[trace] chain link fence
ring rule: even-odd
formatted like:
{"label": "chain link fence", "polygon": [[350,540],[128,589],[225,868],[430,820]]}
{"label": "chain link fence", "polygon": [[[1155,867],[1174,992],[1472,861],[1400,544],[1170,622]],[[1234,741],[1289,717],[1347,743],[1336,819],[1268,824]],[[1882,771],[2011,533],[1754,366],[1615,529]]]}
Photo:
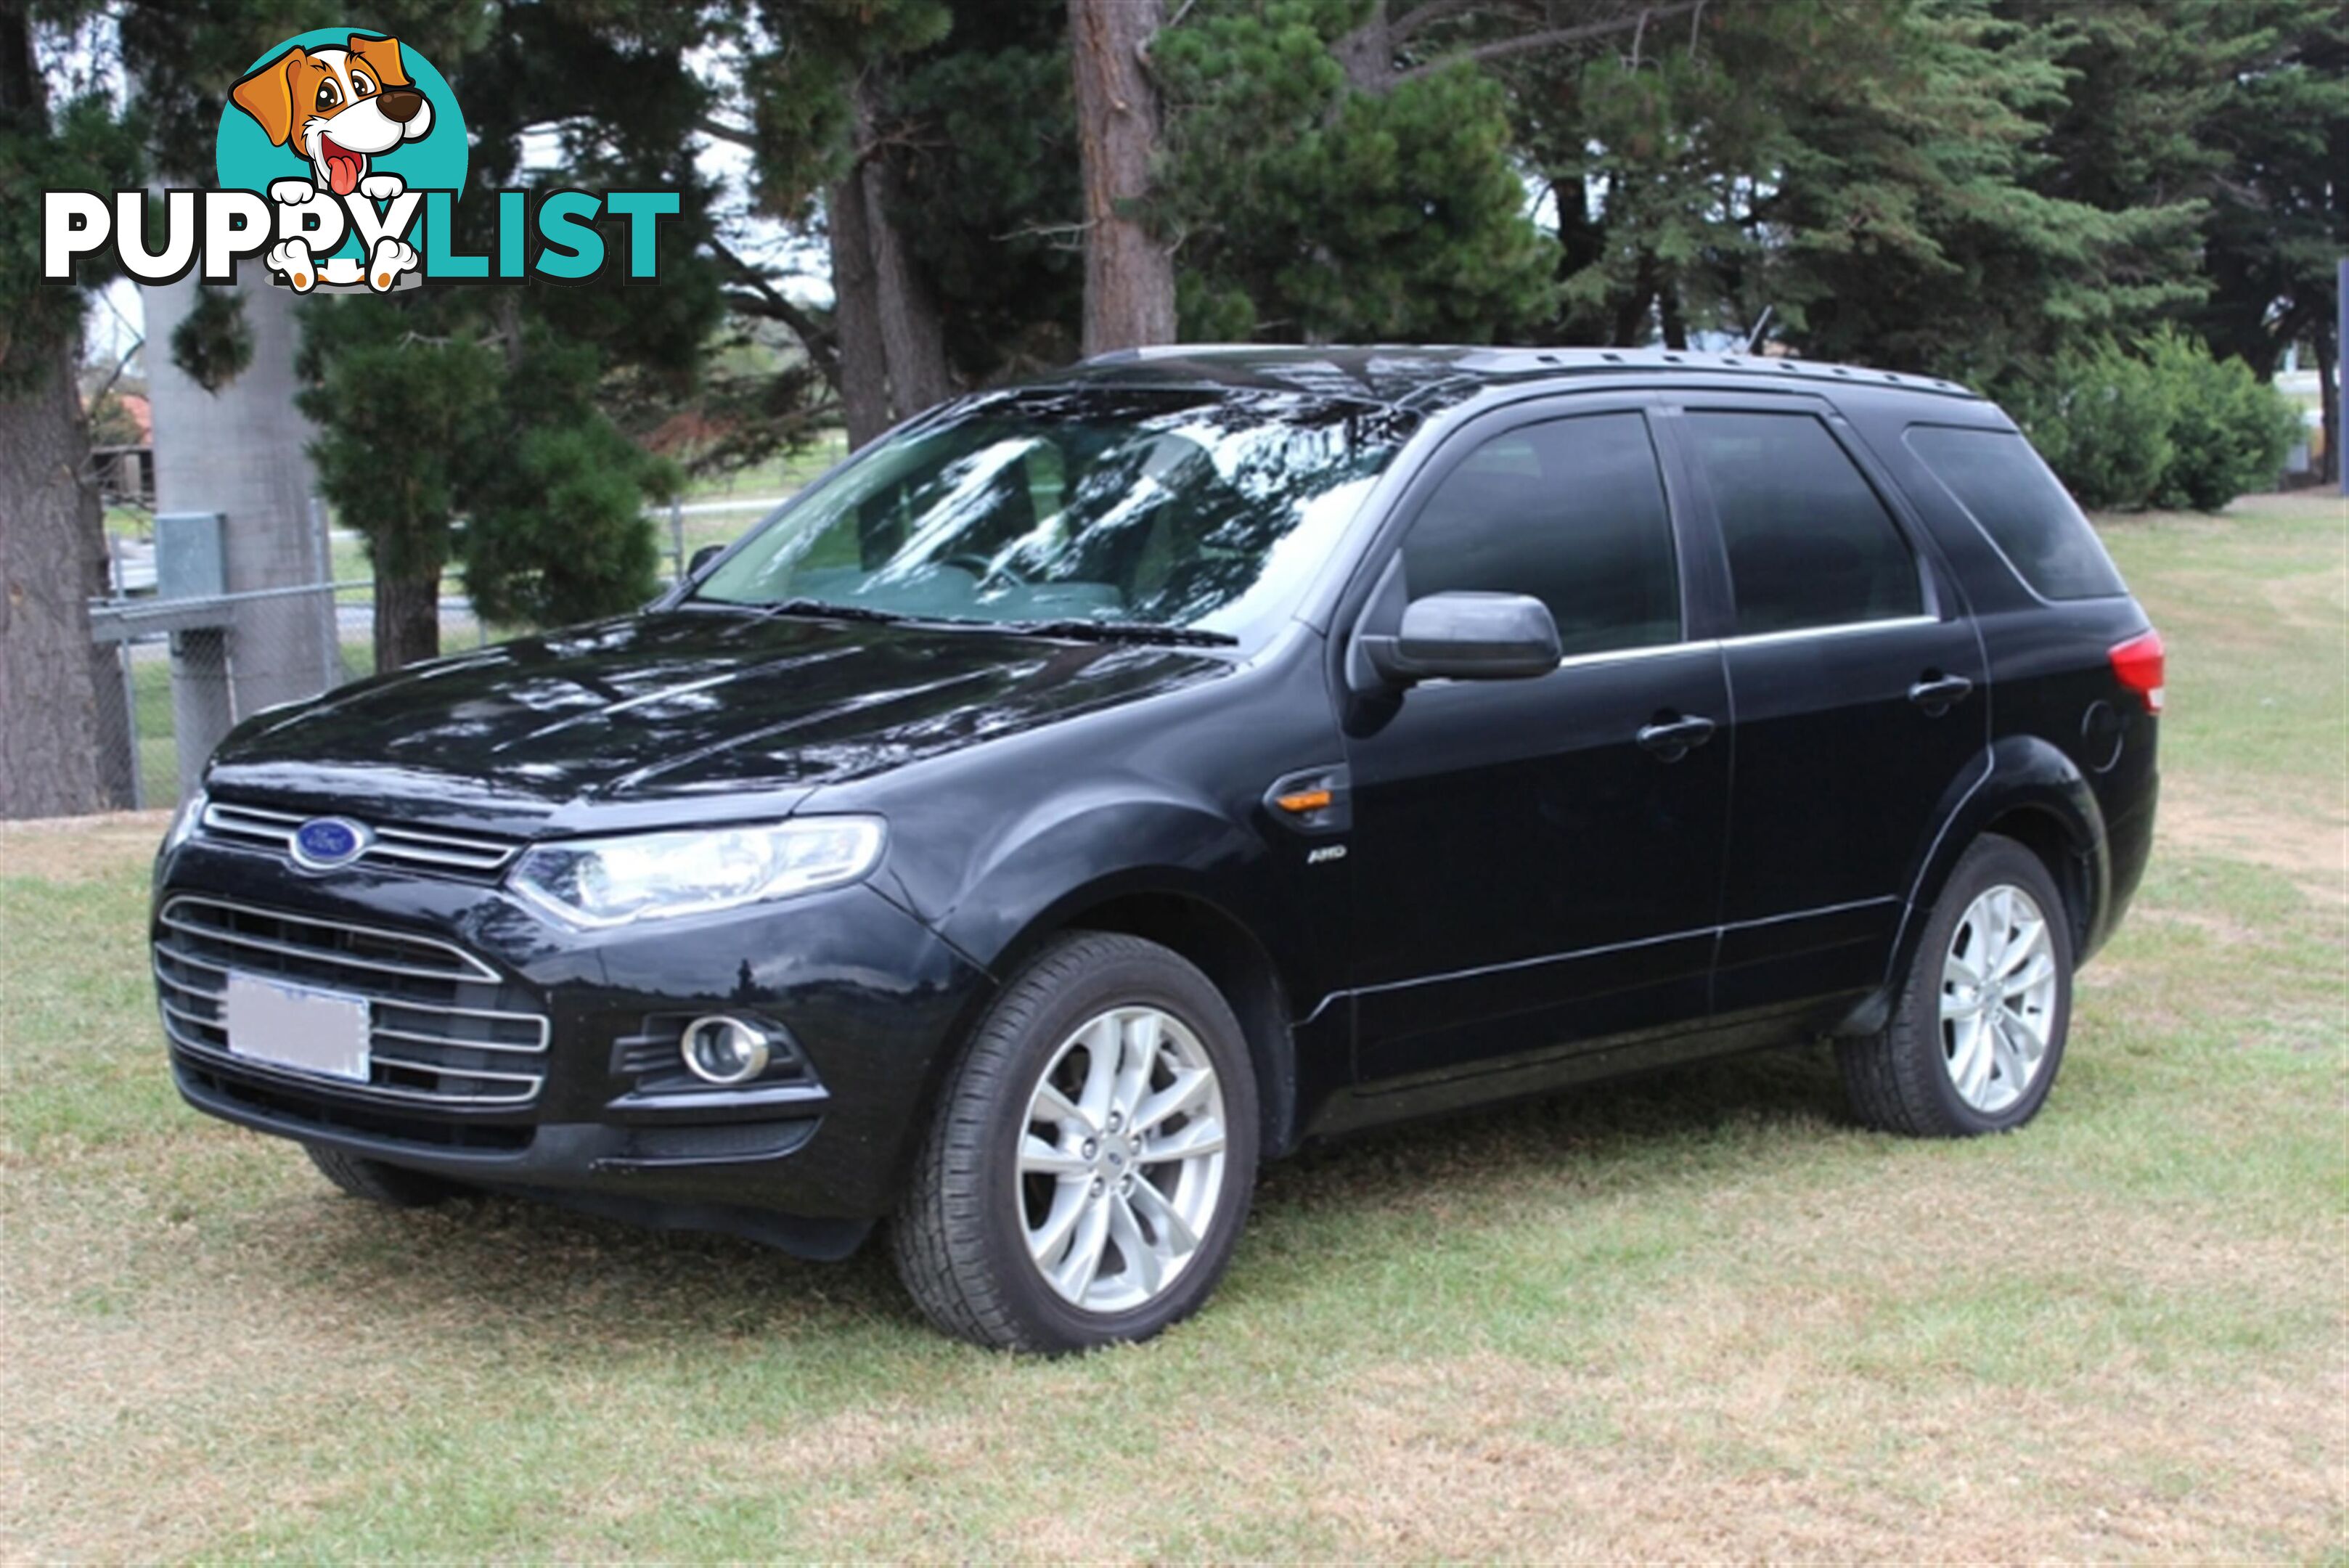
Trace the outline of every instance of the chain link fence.
{"label": "chain link fence", "polygon": [[[126,532],[112,540],[113,594],[91,606],[93,638],[112,651],[129,722],[107,741],[102,776],[127,781],[132,808],[169,807],[177,802],[225,729],[263,708],[311,697],[374,671],[373,585],[356,538],[337,533],[319,560],[358,575],[242,592],[188,595],[171,592],[170,571],[158,572],[154,544]],[[440,601],[440,645],[444,652],[480,646],[491,637],[467,597],[451,592]]]}
{"label": "chain link fence", "polygon": [[[260,708],[312,697],[374,671],[373,581],[358,535],[329,526],[322,507],[315,513],[316,580],[240,592],[187,591],[186,573],[175,568],[166,520],[121,515],[109,535],[111,595],[92,604],[93,635],[113,653],[124,695],[128,726],[109,739],[102,776],[129,782],[127,805],[137,809],[176,805],[221,733]],[[691,555],[704,545],[730,542],[781,497],[766,495],[670,505],[649,514],[662,545],[668,581],[681,576]],[[512,629],[486,627],[451,579],[440,602],[440,649],[445,653],[478,647]]]}

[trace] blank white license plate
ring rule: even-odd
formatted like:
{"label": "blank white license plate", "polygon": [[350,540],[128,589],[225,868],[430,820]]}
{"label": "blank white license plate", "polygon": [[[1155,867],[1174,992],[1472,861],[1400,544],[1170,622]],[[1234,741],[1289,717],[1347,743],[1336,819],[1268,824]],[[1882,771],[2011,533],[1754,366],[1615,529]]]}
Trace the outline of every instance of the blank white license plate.
{"label": "blank white license plate", "polygon": [[231,1053],[273,1065],[362,1083],[369,1079],[369,1010],[366,999],[231,971],[227,977],[223,1013]]}

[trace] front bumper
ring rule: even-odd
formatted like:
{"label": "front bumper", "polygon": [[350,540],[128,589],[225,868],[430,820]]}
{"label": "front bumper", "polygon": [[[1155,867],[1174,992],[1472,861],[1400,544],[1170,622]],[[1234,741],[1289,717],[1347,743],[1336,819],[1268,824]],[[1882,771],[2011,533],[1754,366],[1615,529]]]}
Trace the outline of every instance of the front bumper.
{"label": "front bumper", "polygon": [[[662,1225],[746,1232],[818,1256],[843,1251],[893,1205],[934,1085],[960,1027],[988,987],[987,976],[869,884],[714,916],[595,933],[559,929],[499,888],[466,879],[361,868],[308,876],[275,851],[196,837],[158,865],[153,938],[179,941],[162,917],[196,900],[294,916],[308,933],[331,925],[413,937],[451,948],[494,971],[499,1005],[542,1013],[547,1040],[527,1102],[448,1103],[264,1065],[211,1046],[220,1033],[189,1026],[185,994],[160,988],[183,1012],[164,1016],[179,1089],[197,1109],[264,1132],[331,1146],[483,1187],[518,1190]],[[750,1015],[788,1031],[806,1070],[739,1088],[717,1089],[678,1075],[663,1033],[713,1012]],[[397,1002],[376,1001],[370,1017],[414,1025]],[[160,948],[160,971],[181,974]]]}

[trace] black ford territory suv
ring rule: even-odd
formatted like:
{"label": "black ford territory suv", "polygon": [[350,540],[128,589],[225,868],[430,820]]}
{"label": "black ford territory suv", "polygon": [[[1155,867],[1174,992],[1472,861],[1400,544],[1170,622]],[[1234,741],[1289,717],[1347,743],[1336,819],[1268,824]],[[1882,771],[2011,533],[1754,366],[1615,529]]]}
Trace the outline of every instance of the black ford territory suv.
{"label": "black ford territory suv", "polygon": [[251,717],[222,746],[163,846],[154,884],[153,965],[178,1086],[202,1111],[299,1141],[343,1189],[398,1205],[470,1189],[520,1191],[657,1225],[730,1230],[816,1257],[844,1255],[884,1219],[904,1282],[939,1326],[988,1345],[1054,1350],[1148,1335],[1199,1306],[1234,1253],[1258,1166],[1311,1137],[1722,1053],[1832,1036],[1858,1119],[1898,1133],[1952,1137],[2016,1128],[2040,1110],[2062,1063],[2075,971],[2111,933],[2141,875],[2152,835],[2162,648],[2085,521],[2007,417],[1946,382],[1778,359],[1646,351],[1174,348],[1123,355],[940,407],[863,451],[642,613],[453,657]]}

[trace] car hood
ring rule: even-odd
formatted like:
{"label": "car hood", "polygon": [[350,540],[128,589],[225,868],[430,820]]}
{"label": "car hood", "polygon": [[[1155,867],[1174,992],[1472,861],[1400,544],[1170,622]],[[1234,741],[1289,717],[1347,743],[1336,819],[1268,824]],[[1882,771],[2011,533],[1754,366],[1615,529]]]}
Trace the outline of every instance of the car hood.
{"label": "car hood", "polygon": [[860,778],[971,744],[1219,676],[1234,668],[1230,659],[1185,649],[1052,640],[1016,633],[843,622],[709,609],[651,614],[530,638],[416,667],[257,716],[233,733],[215,756],[207,784],[217,796],[265,796],[327,809],[463,822],[504,831],[547,820],[569,804],[662,803],[745,793],[771,814],[787,792],[793,806],[816,786]]}

